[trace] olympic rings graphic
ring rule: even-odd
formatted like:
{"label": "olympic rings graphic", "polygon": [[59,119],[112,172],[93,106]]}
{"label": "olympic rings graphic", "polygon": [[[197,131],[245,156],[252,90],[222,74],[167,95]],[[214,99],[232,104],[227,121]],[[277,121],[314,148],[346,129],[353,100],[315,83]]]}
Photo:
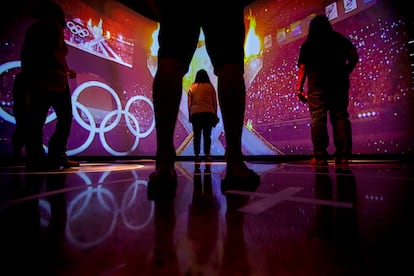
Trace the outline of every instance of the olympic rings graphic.
{"label": "olympic rings graphic", "polygon": [[[125,107],[125,110],[122,109],[121,102],[116,92],[109,85],[96,81],[88,81],[79,85],[74,91],[72,96],[72,100],[74,108],[73,113],[75,119],[79,124],[89,132],[89,136],[84,144],[76,149],[69,150],[67,154],[76,154],[87,148],[92,143],[95,133],[98,133],[101,143],[107,152],[113,155],[118,156],[126,155],[134,151],[137,147],[139,143],[139,139],[147,137],[153,130],[155,126],[155,120],[153,119],[149,128],[144,132],[140,134],[138,121],[129,110],[133,102],[138,101],[144,101],[149,105],[152,111],[154,110],[152,102],[148,98],[138,95],[129,99]],[[106,114],[98,127],[97,126],[92,114],[87,108],[78,101],[79,95],[90,87],[98,87],[110,93],[114,99],[116,107],[116,109]],[[120,152],[111,148],[107,142],[104,134],[114,129],[119,123],[121,119],[121,115],[124,115],[124,119],[129,130],[135,137],[134,143],[128,151]],[[87,116],[89,124],[85,122],[78,111],[78,109],[81,109],[82,113]],[[115,115],[114,120],[108,125],[105,124]],[[134,126],[130,124],[132,120]]]}
{"label": "olympic rings graphic", "polygon": [[69,29],[72,34],[77,35],[82,38],[89,36],[89,34],[90,34],[88,30],[79,25],[78,25],[71,21],[68,21],[66,24],[67,28]]}
{"label": "olympic rings graphic", "polygon": [[[155,129],[155,120],[153,117],[148,128],[141,132],[139,122],[132,112],[131,107],[134,103],[140,101],[147,104],[150,108],[153,115],[154,111],[153,103],[146,97],[139,95],[129,98],[124,109],[122,106],[121,101],[117,93],[107,84],[97,81],[86,81],[77,86],[74,90],[72,95],[73,115],[74,119],[80,127],[84,128],[89,133],[86,141],[76,148],[68,149],[67,154],[72,155],[79,154],[88,148],[92,143],[96,134],[98,134],[102,145],[107,152],[115,156],[125,156],[135,151],[139,144],[140,139],[147,137]],[[115,109],[107,113],[99,124],[92,112],[83,104],[79,100],[81,93],[85,93],[88,89],[96,89],[96,87],[108,92],[114,100],[115,105]],[[115,128],[120,122],[123,117],[129,131],[135,138],[130,148],[124,151],[118,151],[114,149],[108,144],[105,133],[109,132]],[[12,61],[0,65],[0,75],[5,72],[11,69],[21,67],[21,61]],[[0,117],[4,118],[7,122],[15,124],[15,120],[13,116],[0,107]],[[56,119],[56,114],[54,111],[48,115],[45,124],[49,123]]]}

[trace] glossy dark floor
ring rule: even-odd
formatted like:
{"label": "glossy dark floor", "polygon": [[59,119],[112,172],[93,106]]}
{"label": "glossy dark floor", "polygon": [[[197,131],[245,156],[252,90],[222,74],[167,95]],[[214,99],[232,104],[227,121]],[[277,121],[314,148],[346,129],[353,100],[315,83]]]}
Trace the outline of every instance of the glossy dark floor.
{"label": "glossy dark floor", "polygon": [[53,172],[26,172],[23,166],[2,166],[0,176],[0,225],[1,275],[262,275],[413,275],[413,241],[414,171],[411,165],[395,161],[358,160],[350,165],[350,170],[336,171],[331,162],[327,171],[315,171],[308,164],[307,160],[282,163],[262,162],[247,162],[248,166],[261,175],[260,185],[234,185],[228,190],[223,190],[221,184],[226,164],[218,161],[209,163],[188,161],[177,162],[178,184],[175,188],[167,183],[162,187],[148,187],[148,176],[155,169],[152,159],[125,162],[99,163],[82,162],[79,168]]}

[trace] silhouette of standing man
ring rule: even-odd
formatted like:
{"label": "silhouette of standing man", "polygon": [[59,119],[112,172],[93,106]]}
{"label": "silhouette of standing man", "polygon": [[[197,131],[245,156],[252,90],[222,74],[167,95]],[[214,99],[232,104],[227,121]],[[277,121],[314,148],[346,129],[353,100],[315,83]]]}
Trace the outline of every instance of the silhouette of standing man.
{"label": "silhouette of standing man", "polygon": [[221,109],[226,142],[226,149],[225,158],[227,165],[225,179],[238,182],[242,180],[257,181],[260,177],[247,167],[243,160],[241,145],[242,132],[245,108],[244,59],[244,42],[245,38],[244,7],[254,1],[250,0],[235,0],[223,2],[219,0],[198,1],[196,6],[193,1],[187,0],[176,1],[164,0],[155,0],[160,22],[159,37],[158,67],[153,84],[153,97],[157,139],[156,162],[156,170],[150,176],[150,183],[176,183],[176,174],[174,166],[175,158],[174,133],[182,92],[182,85],[183,77],[188,70],[190,62],[196,49],[200,32],[202,27],[205,36],[206,48],[218,79],[218,98]]}
{"label": "silhouette of standing man", "polygon": [[[333,139],[336,150],[334,154],[336,166],[346,166],[351,156],[352,148],[352,139],[351,124],[348,111],[350,81],[349,76],[356,66],[359,58],[356,48],[348,38],[333,30],[328,18],[324,15],[317,15],[310,22],[308,35],[301,47],[298,60],[298,72],[297,95],[300,101],[308,102],[311,116],[311,137],[313,145],[313,156],[309,164],[316,166],[326,166],[328,157],[327,148],[329,144],[327,125],[328,112],[333,131]],[[306,97],[304,91],[304,86],[306,77],[308,81],[308,92]]]}
{"label": "silhouette of standing man", "polygon": [[[75,78],[76,74],[73,70],[69,69],[66,59],[68,48],[64,40],[65,16],[64,11],[58,3],[50,0],[41,3],[35,13],[38,20],[33,23],[27,31],[21,52],[21,69],[27,84],[29,96],[29,129],[30,137],[27,141],[26,147],[27,151],[27,168],[35,170],[48,168],[57,169],[63,167],[70,167],[79,166],[78,162],[69,160],[66,154],[66,148],[72,122],[72,105],[68,78]],[[43,144],[43,129],[50,106],[54,108],[57,118],[56,128],[49,141],[47,161]]]}

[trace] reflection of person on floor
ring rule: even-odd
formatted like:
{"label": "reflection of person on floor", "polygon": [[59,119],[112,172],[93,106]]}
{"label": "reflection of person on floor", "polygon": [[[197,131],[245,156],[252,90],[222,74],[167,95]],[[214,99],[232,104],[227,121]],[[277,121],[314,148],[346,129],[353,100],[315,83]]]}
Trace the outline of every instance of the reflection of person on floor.
{"label": "reflection of person on floor", "polygon": [[195,264],[198,266],[191,269],[194,271],[189,271],[188,275],[197,275],[197,267],[205,267],[209,262],[213,251],[217,244],[219,225],[219,213],[220,205],[216,196],[213,190],[210,167],[210,164],[206,163],[204,171],[202,172],[199,164],[195,163],[194,178],[194,186],[192,202],[189,208],[188,235],[191,242],[195,258]]}
{"label": "reflection of person on floor", "polygon": [[46,255],[51,264],[49,268],[50,270],[49,275],[53,275],[62,267],[59,267],[64,257],[64,248],[66,237],[67,213],[67,207],[65,193],[63,192],[52,193],[55,191],[65,188],[66,179],[69,174],[63,173],[57,173],[55,174],[46,174],[46,180],[45,189],[49,194],[46,199],[50,206],[50,218],[45,232],[46,238],[43,245],[47,251]]}
{"label": "reflection of person on floor", "polygon": [[150,271],[150,275],[168,276],[173,275],[180,275],[179,270],[177,256],[173,238],[176,221],[176,217],[174,205],[175,203],[174,197],[164,197],[166,198],[154,200],[154,209],[155,237],[155,243]]}
{"label": "reflection of person on floor", "polygon": [[63,9],[55,1],[49,0],[41,3],[35,13],[37,20],[27,30],[21,52],[21,68],[28,85],[29,93],[29,128],[30,138],[27,142],[27,164],[30,169],[46,168],[46,159],[43,144],[43,129],[50,107],[54,108],[57,118],[56,128],[49,141],[48,158],[48,166],[55,168],[79,166],[79,163],[68,159],[66,153],[66,147],[70,132],[72,120],[72,104],[68,78],[76,78],[76,73],[69,68],[65,58],[69,50],[64,40],[65,17]]}
{"label": "reflection of person on floor", "polygon": [[[2,257],[5,265],[1,267],[7,271],[12,271],[16,275],[56,275],[62,256],[67,218],[66,213],[66,203],[65,194],[61,192],[52,192],[63,188],[65,184],[67,174],[20,174],[16,173],[12,175],[9,192],[10,200],[14,200],[18,201],[24,197],[26,199],[11,204],[2,209],[2,226],[0,229],[0,237],[3,251],[8,253]],[[50,204],[50,213],[39,210],[41,209],[40,201],[37,196],[43,191],[49,194],[45,200]],[[40,223],[49,219],[47,225]],[[44,214],[50,215],[50,217],[43,217]]]}
{"label": "reflection of person on floor", "polygon": [[[321,238],[332,239],[334,234],[334,225],[335,209],[333,206],[325,205],[316,205],[315,208],[316,212],[315,221],[315,227],[309,235],[309,239],[317,238]],[[316,172],[315,175],[315,190],[314,188],[315,199],[322,200],[333,200],[333,184],[331,178],[327,171],[326,173]]]}
{"label": "reflection of person on floor", "polygon": [[207,72],[203,68],[202,70],[197,71],[194,83],[190,87],[188,93],[188,98],[189,120],[192,123],[194,136],[193,140],[194,152],[196,157],[196,161],[200,160],[199,156],[200,152],[201,137],[203,134],[203,141],[204,145],[203,148],[205,156],[208,161],[212,160],[210,153],[211,149],[211,136],[212,128],[218,123],[217,110],[217,98],[215,89],[211,82]]}
{"label": "reflection of person on floor", "polygon": [[[347,169],[346,173],[336,174],[337,184],[335,190],[333,180],[328,173],[315,173],[315,200],[328,200],[328,205],[317,204],[315,207],[315,214],[314,225],[309,232],[306,249],[312,259],[311,260],[313,271],[309,271],[309,275],[338,275],[337,267],[340,267],[340,275],[359,275],[361,271],[359,264],[364,261],[361,255],[357,213],[357,205],[355,179],[351,172]],[[333,206],[334,202],[344,204],[344,206]],[[330,266],[326,265],[329,262]]]}
{"label": "reflection of person on floor", "polygon": [[[179,1],[155,0],[160,16],[158,66],[153,85],[153,97],[156,127],[157,142],[156,157],[156,171],[150,175],[150,182],[176,182],[174,134],[182,93],[183,77],[188,70],[190,62],[197,45],[201,28],[205,36],[206,42],[206,48],[214,68],[214,72],[218,78],[218,99],[220,103],[226,142],[226,152],[225,157],[227,164],[226,178],[258,180],[259,176],[247,167],[243,160],[241,143],[245,106],[245,99],[246,93],[243,75],[244,69],[244,44],[245,36],[244,13],[244,6],[253,1],[249,0],[233,1],[225,6],[220,0],[199,1],[196,6],[192,1]],[[189,7],[194,7],[194,11],[188,12]]]}
{"label": "reflection of person on floor", "polygon": [[357,199],[356,182],[355,177],[350,169],[348,169],[336,174],[337,184],[337,200],[341,202],[348,202],[353,203],[353,208],[337,208],[336,212],[338,235],[341,240],[350,242],[354,244],[359,242],[359,231],[357,223]]}
{"label": "reflection of person on floor", "polygon": [[[334,156],[336,166],[347,165],[351,156],[352,144],[351,124],[349,118],[348,108],[349,98],[350,75],[356,66],[359,58],[356,48],[348,38],[333,30],[328,18],[324,15],[317,15],[311,21],[309,25],[309,32],[307,38],[301,46],[298,61],[298,71],[297,94],[299,100],[308,102],[311,116],[311,135],[313,146],[313,157],[311,160],[311,165],[320,166],[326,166],[328,155],[327,148],[329,144],[327,125],[328,112],[333,129],[333,138],[336,149]],[[304,92],[305,78],[307,82],[308,91],[306,96]]]}
{"label": "reflection of person on floor", "polygon": [[13,86],[13,113],[15,120],[15,129],[12,137],[13,157],[16,162],[23,162],[24,160],[23,150],[25,150],[26,140],[29,135],[28,131],[29,105],[28,107],[29,102],[28,93],[26,85],[26,81],[23,74],[20,72],[16,74]]}
{"label": "reflection of person on floor", "polygon": [[[351,246],[358,242],[359,237],[357,221],[357,201],[355,177],[350,170],[349,170],[336,174],[337,183],[336,192],[337,194],[336,201],[343,203],[349,203],[353,206],[348,207],[323,205],[316,205],[316,212],[315,227],[310,235],[310,239],[319,238],[335,241],[339,243],[346,243],[346,245]],[[327,173],[315,173],[315,199],[332,201],[335,200],[333,182],[329,174]]]}
{"label": "reflection of person on floor", "polygon": [[[39,201],[35,199],[18,202],[1,209],[2,221],[2,225],[0,228],[0,239],[1,249],[8,254],[2,254],[2,268],[5,271],[12,271],[16,275],[28,275],[33,274],[42,275],[42,265],[45,259],[39,251],[42,247],[39,208]],[[21,198],[33,196],[39,193],[45,176],[41,174],[27,174],[13,173],[8,191],[9,201],[18,200]]]}
{"label": "reflection of person on floor", "polygon": [[[225,217],[226,223],[226,237],[224,242],[223,257],[220,275],[226,276],[227,275],[251,275],[251,265],[249,261],[248,254],[246,247],[244,233],[245,226],[244,223],[245,214],[237,209],[244,207],[249,202],[250,196],[228,193],[224,193],[226,200],[226,204],[227,204]],[[255,191],[258,186],[252,186],[242,190],[247,191]]]}

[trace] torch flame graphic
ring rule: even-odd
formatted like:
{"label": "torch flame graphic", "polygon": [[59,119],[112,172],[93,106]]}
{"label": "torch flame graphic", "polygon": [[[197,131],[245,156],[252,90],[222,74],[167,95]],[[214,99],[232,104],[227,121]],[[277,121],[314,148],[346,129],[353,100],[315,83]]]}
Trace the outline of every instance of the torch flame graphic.
{"label": "torch flame graphic", "polygon": [[251,9],[248,17],[249,23],[249,28],[246,36],[245,47],[245,61],[244,59],[245,67],[245,76],[244,74],[245,79],[246,89],[250,87],[251,83],[254,79],[263,66],[262,55],[262,45],[260,37],[256,34],[256,21],[255,17],[251,13]]}

